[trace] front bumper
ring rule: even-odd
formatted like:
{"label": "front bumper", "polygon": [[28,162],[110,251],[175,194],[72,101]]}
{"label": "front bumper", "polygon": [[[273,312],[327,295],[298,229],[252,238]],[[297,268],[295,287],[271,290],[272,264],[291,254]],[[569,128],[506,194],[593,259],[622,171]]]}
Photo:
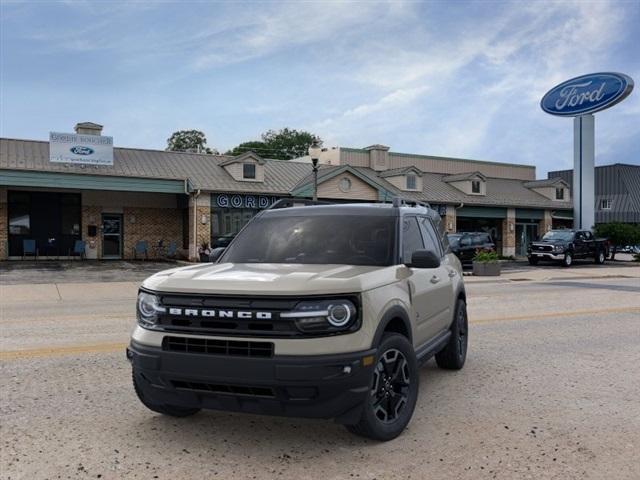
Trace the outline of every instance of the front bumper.
{"label": "front bumper", "polygon": [[151,347],[132,341],[127,351],[127,357],[131,362],[137,381],[145,396],[155,403],[185,407],[235,411],[251,413],[316,418],[332,418],[341,423],[355,423],[360,417],[362,405],[368,397],[374,362],[364,365],[363,358],[376,355],[375,349],[361,352],[336,355],[308,356],[276,356],[269,358],[255,358],[186,353],[165,351],[158,347]]}
{"label": "front bumper", "polygon": [[536,258],[540,260],[550,260],[559,261],[563,260],[565,256],[564,252],[559,253],[547,252],[538,252],[534,251],[528,253],[528,257],[532,258]]}

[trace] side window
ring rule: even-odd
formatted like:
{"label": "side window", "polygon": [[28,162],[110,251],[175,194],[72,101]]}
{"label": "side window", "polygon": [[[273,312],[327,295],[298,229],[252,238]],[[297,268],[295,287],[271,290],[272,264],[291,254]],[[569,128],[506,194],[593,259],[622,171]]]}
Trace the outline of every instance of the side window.
{"label": "side window", "polygon": [[410,262],[413,252],[424,248],[422,237],[418,225],[416,217],[407,217],[403,219],[402,254],[402,258],[403,262]]}
{"label": "side window", "polygon": [[593,238],[591,232],[584,232],[584,239],[588,241],[593,240]]}
{"label": "side window", "polygon": [[584,234],[581,232],[577,232],[575,236],[575,239],[580,241],[584,240]]}
{"label": "side window", "polygon": [[424,239],[425,249],[432,251],[442,258],[442,249],[440,243],[437,238],[437,236],[432,224],[428,218],[424,217],[420,217],[419,222],[421,231]]}

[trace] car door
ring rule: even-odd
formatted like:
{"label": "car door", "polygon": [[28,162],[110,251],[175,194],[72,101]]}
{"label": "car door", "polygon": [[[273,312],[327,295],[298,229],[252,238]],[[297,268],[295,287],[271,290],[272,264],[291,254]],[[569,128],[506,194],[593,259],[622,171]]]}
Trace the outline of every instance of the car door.
{"label": "car door", "polygon": [[574,257],[581,258],[585,256],[587,245],[586,245],[584,232],[576,232],[574,240]]}
{"label": "car door", "polygon": [[[416,346],[422,345],[434,336],[442,329],[443,320],[449,310],[447,290],[447,283],[452,283],[445,268],[441,266],[435,269],[415,268],[409,267],[412,273],[407,279],[411,302],[411,309],[412,321],[415,326],[415,332],[414,339]],[[416,215],[402,218],[402,263],[410,263],[412,252],[426,248]]]}

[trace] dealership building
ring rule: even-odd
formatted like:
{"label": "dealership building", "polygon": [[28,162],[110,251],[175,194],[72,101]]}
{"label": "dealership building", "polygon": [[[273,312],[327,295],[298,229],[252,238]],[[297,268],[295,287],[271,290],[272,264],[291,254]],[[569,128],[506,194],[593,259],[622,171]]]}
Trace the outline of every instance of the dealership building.
{"label": "dealership building", "polygon": [[[138,257],[135,246],[145,243],[150,258],[163,256],[171,244],[183,256],[195,259],[200,245],[225,245],[249,219],[281,198],[312,197],[314,188],[312,165],[307,157],[288,161],[266,159],[252,152],[232,156],[113,147],[113,138],[102,136],[102,126],[88,122],[76,124],[76,134],[51,133],[49,141],[0,138],[0,259],[22,259],[26,244],[35,245],[40,258],[66,258],[79,240],[83,240],[86,257],[96,259],[129,259]],[[440,213],[448,231],[488,231],[494,238],[500,254],[524,256],[527,242],[555,226],[570,226],[572,221],[570,184],[560,176],[537,181],[535,166],[439,157],[391,152],[385,145],[373,145],[362,149],[346,148],[324,149],[319,160],[318,199],[340,202],[387,202],[396,196],[427,202]]]}

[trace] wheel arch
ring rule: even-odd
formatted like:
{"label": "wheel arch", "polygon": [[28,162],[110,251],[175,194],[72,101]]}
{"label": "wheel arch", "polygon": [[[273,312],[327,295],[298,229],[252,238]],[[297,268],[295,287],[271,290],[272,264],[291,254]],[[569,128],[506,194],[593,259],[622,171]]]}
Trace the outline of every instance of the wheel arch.
{"label": "wheel arch", "polygon": [[397,304],[388,309],[382,317],[376,330],[372,343],[372,348],[377,347],[380,343],[384,334],[388,332],[398,333],[404,336],[413,344],[413,334],[409,315],[405,309]]}

